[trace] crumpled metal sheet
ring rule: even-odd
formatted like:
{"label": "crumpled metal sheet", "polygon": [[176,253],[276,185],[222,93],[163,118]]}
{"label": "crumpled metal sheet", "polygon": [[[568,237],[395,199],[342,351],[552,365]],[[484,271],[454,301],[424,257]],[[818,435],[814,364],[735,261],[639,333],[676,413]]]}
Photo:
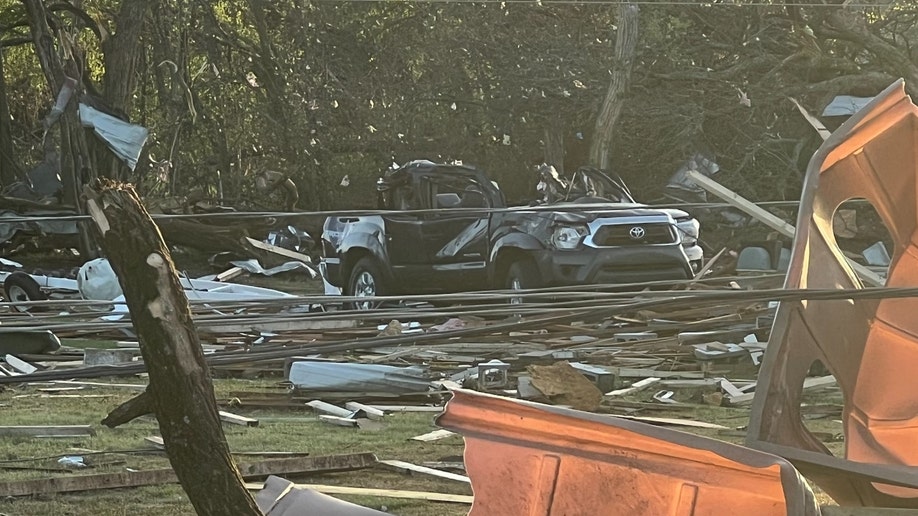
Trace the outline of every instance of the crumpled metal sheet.
{"label": "crumpled metal sheet", "polygon": [[287,368],[287,378],[295,388],[305,391],[338,392],[407,393],[426,393],[431,385],[426,371],[422,368],[413,366],[401,367],[377,364],[347,363],[301,360],[290,363]]}
{"label": "crumpled metal sheet", "polygon": [[819,514],[812,491],[790,463],[779,457],[703,437],[608,416],[537,404],[457,389],[437,422],[442,427],[461,433],[465,439],[465,464],[476,496],[469,516],[516,515],[575,516],[614,515],[785,515],[802,516]]}
{"label": "crumpled metal sheet", "polygon": [[271,475],[265,482],[263,489],[255,496],[256,503],[260,510],[267,516],[378,516],[388,514],[376,510],[354,504],[308,489],[296,488],[290,481]]}
{"label": "crumpled metal sheet", "polygon": [[148,137],[149,133],[145,127],[130,123],[108,114],[102,112],[86,104],[80,103],[78,112],[81,123],[84,127],[91,127],[96,135],[104,141],[112,152],[128,166],[131,170],[135,169],[143,147]]}
{"label": "crumpled metal sheet", "polygon": [[[51,220],[55,215],[73,215],[73,212],[63,212],[48,210],[39,210],[31,211],[26,215],[3,209],[0,213],[0,242],[6,242],[13,238],[16,232],[22,231],[37,234],[54,235],[58,234],[69,235],[76,235],[78,231],[76,220]],[[49,218],[38,220],[26,220],[27,217],[37,218],[44,217]]]}
{"label": "crumpled metal sheet", "polygon": [[[842,505],[918,506],[918,399],[918,299],[914,298],[781,302],[759,376],[746,443],[761,450],[782,454]],[[860,289],[864,287],[838,248],[833,231],[833,215],[844,201],[861,198],[870,201],[887,227],[894,242],[887,283],[889,287],[915,287],[918,281],[918,109],[909,98],[901,80],[886,89],[832,134],[811,160],[806,175],[786,287],[790,289]],[[845,458],[836,457],[804,427],[799,410],[802,384],[813,362],[821,361],[835,377],[844,395]]]}

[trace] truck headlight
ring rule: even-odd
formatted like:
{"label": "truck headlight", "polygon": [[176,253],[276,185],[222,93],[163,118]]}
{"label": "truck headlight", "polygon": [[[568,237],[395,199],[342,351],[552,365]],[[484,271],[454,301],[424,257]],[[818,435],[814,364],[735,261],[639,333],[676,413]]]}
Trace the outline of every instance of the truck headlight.
{"label": "truck headlight", "polygon": [[676,222],[676,226],[682,235],[683,244],[687,246],[695,245],[699,236],[700,228],[700,224],[696,219],[693,218],[689,219],[682,219]]}
{"label": "truck headlight", "polygon": [[556,226],[551,237],[551,244],[557,249],[568,250],[577,248],[580,244],[583,238],[588,232],[586,226]]}

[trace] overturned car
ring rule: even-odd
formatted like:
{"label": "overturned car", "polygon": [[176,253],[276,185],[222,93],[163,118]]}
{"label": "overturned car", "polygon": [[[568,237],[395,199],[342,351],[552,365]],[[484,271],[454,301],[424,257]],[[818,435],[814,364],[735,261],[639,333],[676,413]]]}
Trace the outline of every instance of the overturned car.
{"label": "overturned car", "polygon": [[[636,202],[622,181],[594,169],[580,169],[570,181],[545,173],[541,181],[546,197],[541,205],[508,208],[503,194],[481,169],[462,165],[414,161],[387,172],[378,182],[378,206],[382,214],[363,216],[332,216],[325,220],[322,236],[325,279],[349,296],[364,297],[399,294],[458,292],[496,288],[525,289],[558,286],[683,280],[691,277],[703,258],[698,243],[699,223],[684,211],[672,209],[650,209]],[[371,303],[356,303],[357,308],[369,308]]]}

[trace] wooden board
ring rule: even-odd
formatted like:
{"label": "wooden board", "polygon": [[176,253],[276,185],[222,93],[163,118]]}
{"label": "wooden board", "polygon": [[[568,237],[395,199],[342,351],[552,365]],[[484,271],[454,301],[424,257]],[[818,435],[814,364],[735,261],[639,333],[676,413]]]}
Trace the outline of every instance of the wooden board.
{"label": "wooden board", "polygon": [[349,418],[342,417],[331,415],[324,414],[318,416],[319,420],[324,422],[338,426],[349,427],[358,427],[358,420]]}
{"label": "wooden board", "polygon": [[[782,235],[791,238],[795,236],[796,228],[787,222],[716,182],[703,174],[690,170],[686,172],[689,178],[701,187],[726,201],[730,204],[760,221],[769,227],[777,231]],[[848,263],[861,279],[870,286],[885,286],[885,281],[872,271],[857,263],[848,259]]]}
{"label": "wooden board", "polygon": [[345,408],[354,412],[362,412],[369,419],[376,420],[380,420],[384,418],[385,414],[382,410],[377,409],[373,407],[356,402],[346,402]]}
{"label": "wooden board", "polygon": [[222,421],[225,422],[242,426],[255,427],[259,426],[259,421],[256,419],[246,417],[224,411],[219,411],[219,416]]}
{"label": "wooden board", "polygon": [[429,442],[438,440],[453,436],[454,435],[458,435],[448,430],[439,429],[422,435],[416,436],[410,439],[424,442]]}
{"label": "wooden board", "polygon": [[353,415],[353,411],[328,403],[318,400],[314,400],[305,404],[317,412],[343,418],[349,418]]}
{"label": "wooden board", "polygon": [[638,421],[657,425],[674,426],[679,426],[695,428],[716,429],[728,429],[728,427],[716,424],[699,421],[684,419],[636,416],[618,415],[613,415],[613,417]]}
{"label": "wooden board", "polygon": [[31,364],[11,354],[7,354],[4,359],[7,364],[21,373],[26,374],[30,374],[35,372],[39,369]]}
{"label": "wooden board", "polygon": [[76,436],[91,436],[96,434],[90,425],[62,425],[60,426],[0,426],[0,436],[30,436],[34,437],[49,436],[57,437]]}
{"label": "wooden board", "polygon": [[[0,482],[0,497],[86,491],[114,488],[131,487],[177,483],[177,478],[171,467],[154,470],[60,477],[4,482]],[[301,457],[286,459],[271,459],[259,462],[239,465],[239,469],[243,478],[254,478],[265,477],[272,474],[287,475],[354,470],[373,466],[376,462],[375,455],[367,453],[310,457]]]}
{"label": "wooden board", "polygon": [[309,256],[290,250],[263,242],[247,237],[246,238],[247,242],[254,247],[265,251],[309,264],[311,265],[312,261]]}
{"label": "wooden board", "polygon": [[[473,503],[473,496],[467,495],[458,495],[442,493],[383,489],[349,487],[345,486],[336,486],[316,484],[295,484],[291,487],[303,489],[309,489],[326,494],[333,494],[398,498],[444,502],[469,504]],[[259,490],[263,488],[263,483],[246,483],[246,488],[252,490]]]}
{"label": "wooden board", "polygon": [[378,460],[379,463],[400,471],[413,472],[425,474],[438,477],[470,484],[471,483],[469,477],[432,468],[418,465],[398,460]]}

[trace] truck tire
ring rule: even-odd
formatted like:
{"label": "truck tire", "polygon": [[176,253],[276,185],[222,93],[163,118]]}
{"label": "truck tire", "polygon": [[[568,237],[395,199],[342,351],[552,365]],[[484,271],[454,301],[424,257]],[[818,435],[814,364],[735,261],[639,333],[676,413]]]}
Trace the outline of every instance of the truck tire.
{"label": "truck tire", "polygon": [[[47,300],[47,295],[41,289],[38,283],[30,276],[23,272],[14,272],[8,275],[4,281],[4,296],[7,301],[12,303]],[[29,311],[31,307],[24,305],[14,305],[17,310],[21,312],[25,312]]]}
{"label": "truck tire", "polygon": [[[534,263],[528,260],[521,260],[511,264],[506,273],[505,278],[504,287],[509,290],[523,290],[537,288],[541,287],[541,279]],[[524,298],[518,297],[509,297],[509,304],[522,304]]]}
{"label": "truck tire", "polygon": [[[368,257],[364,257],[357,261],[351,272],[345,292],[346,296],[363,297],[369,297],[386,295],[387,290],[381,268],[375,259]],[[378,302],[362,301],[355,301],[347,303],[348,308],[359,310],[369,310],[378,306]]]}

